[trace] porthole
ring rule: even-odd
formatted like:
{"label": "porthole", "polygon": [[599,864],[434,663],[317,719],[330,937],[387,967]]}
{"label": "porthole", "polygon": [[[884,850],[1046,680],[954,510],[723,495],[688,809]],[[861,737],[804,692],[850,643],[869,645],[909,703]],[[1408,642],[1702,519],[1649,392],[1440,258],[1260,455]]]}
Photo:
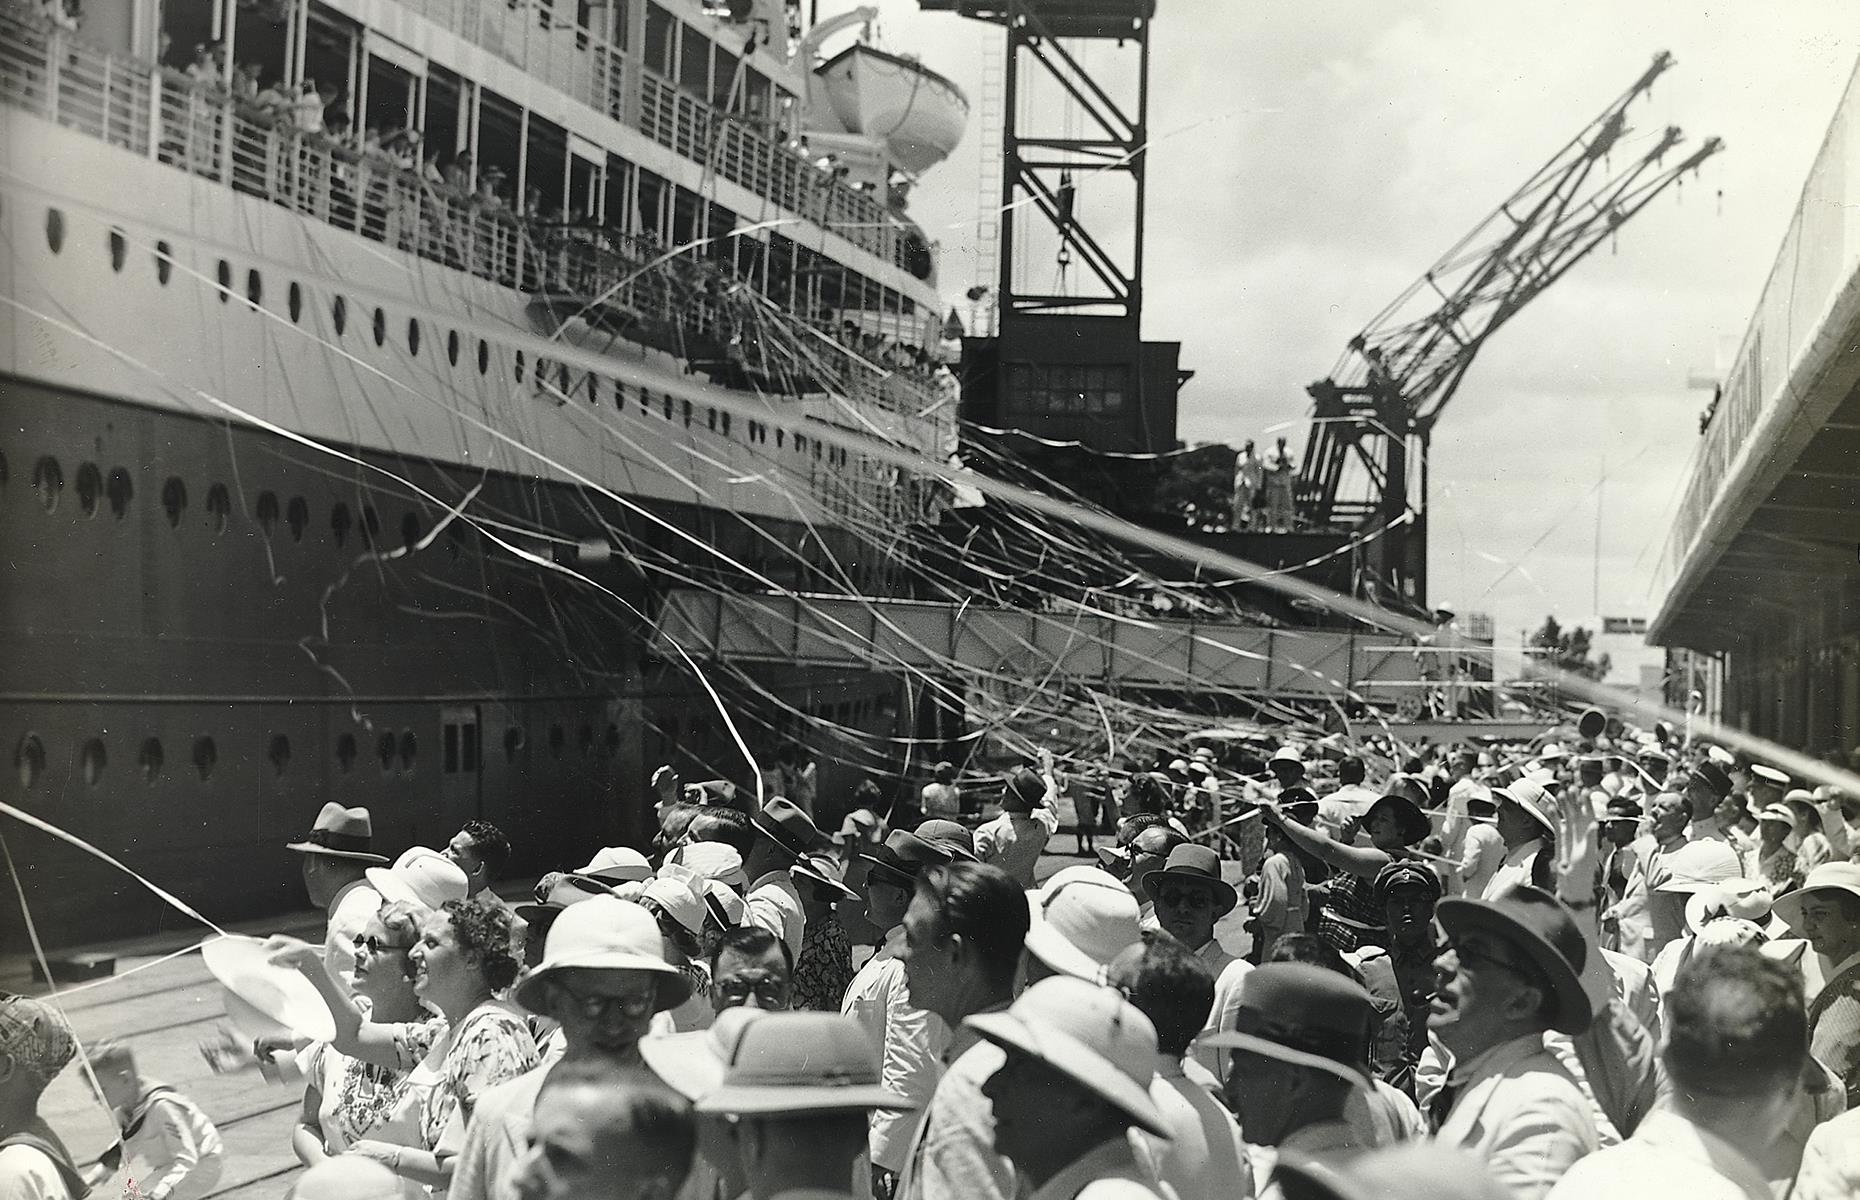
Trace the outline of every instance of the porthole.
{"label": "porthole", "polygon": [[560,724],[552,724],[549,729],[548,738],[550,752],[552,757],[559,758],[565,745],[565,734]]}
{"label": "porthole", "polygon": [[447,354],[449,365],[457,366],[459,360],[461,339],[457,331],[453,330],[448,332],[447,347]]}
{"label": "porthole", "polygon": [[424,534],[421,520],[416,513],[409,511],[403,518],[401,525],[401,533],[403,543],[409,552],[414,550]]}
{"label": "porthole", "polygon": [[600,398],[600,378],[595,372],[589,372],[586,379],[588,399],[591,404],[599,406]]}
{"label": "porthole", "polygon": [[134,490],[132,480],[128,470],[118,466],[111,471],[105,487],[105,493],[113,516],[118,519],[125,518]]}
{"label": "porthole", "polygon": [[127,241],[124,232],[119,228],[111,228],[108,237],[108,245],[113,273],[121,273],[126,263],[127,247]]}
{"label": "porthole", "polygon": [[102,490],[102,476],[95,464],[85,463],[80,466],[76,480],[76,489],[82,513],[87,517],[94,517],[97,511]]}
{"label": "porthole", "polygon": [[391,732],[382,732],[377,739],[377,753],[382,772],[386,772],[392,769],[397,748],[395,735]]}
{"label": "porthole", "polygon": [[286,773],[292,754],[291,745],[288,737],[278,733],[270,739],[267,752],[267,757],[273,768],[275,775],[281,777]]}
{"label": "porthole", "polygon": [[335,332],[339,335],[344,333],[346,329],[347,306],[345,298],[338,294],[332,301],[332,319]]}
{"label": "porthole", "polygon": [[43,508],[48,513],[55,511],[60,500],[64,481],[61,467],[55,458],[47,456],[39,459],[35,464],[33,482]]}
{"label": "porthole", "polygon": [[248,271],[246,286],[246,300],[255,310],[261,305],[263,292],[262,277],[259,270],[253,268]]}
{"label": "porthole", "polygon": [[222,535],[227,532],[230,525],[231,505],[229,493],[224,484],[214,483],[207,494],[205,504],[210,530],[215,535]]}
{"label": "porthole", "polygon": [[101,739],[92,737],[83,744],[80,754],[80,769],[85,785],[95,788],[99,783],[107,766],[107,751]]}
{"label": "porthole", "polygon": [[522,351],[519,350],[515,352],[514,361],[514,380],[519,383],[523,382],[525,371],[525,359]]}
{"label": "porthole", "polygon": [[346,774],[352,770],[357,754],[356,740],[352,734],[344,733],[337,739],[336,752],[337,763],[340,771]]}
{"label": "porthole", "polygon": [[412,772],[417,758],[417,738],[412,730],[404,730],[400,735],[398,748],[401,769],[405,772]]}
{"label": "porthole", "polygon": [[693,418],[693,405],[691,401],[687,399],[682,402],[682,412],[683,424],[688,428],[691,426]]}
{"label": "porthole", "polygon": [[154,256],[158,283],[165,287],[171,279],[174,263],[171,245],[165,239],[157,242]]}
{"label": "porthole", "polygon": [[374,342],[378,347],[384,345],[386,337],[386,317],[382,308],[376,307],[374,311],[372,322],[372,329]]}
{"label": "porthole", "polygon": [[232,269],[230,263],[224,259],[219,259],[217,268],[218,298],[222,303],[226,303],[230,298],[232,286]]}
{"label": "porthole", "polygon": [[517,756],[524,748],[526,741],[525,733],[521,727],[512,726],[506,729],[503,741],[507,762],[513,762]]}
{"label": "porthole", "polygon": [[577,735],[577,747],[584,758],[590,755],[593,745],[593,732],[590,726],[586,724],[578,726]]}
{"label": "porthole", "polygon": [[477,368],[480,375],[484,375],[488,372],[489,360],[489,346],[482,338],[477,341]]}
{"label": "porthole", "polygon": [[308,509],[306,501],[301,497],[294,497],[289,503],[286,509],[286,522],[294,542],[301,542],[308,523]]}
{"label": "porthole", "polygon": [[199,777],[203,782],[211,778],[217,764],[217,749],[213,737],[203,735],[194,740],[192,751],[192,762]]}
{"label": "porthole", "polygon": [[731,434],[732,422],[731,414],[724,412],[721,415],[721,431],[724,437],[728,438]]}
{"label": "porthole", "polygon": [[572,392],[570,367],[564,362],[558,364],[558,385],[566,399]]}
{"label": "porthole", "polygon": [[178,528],[187,507],[188,500],[185,484],[177,477],[169,477],[164,483],[161,496],[163,507],[171,527]]}
{"label": "porthole", "polygon": [[407,337],[409,353],[415,356],[419,353],[421,341],[421,329],[417,318],[410,318],[408,322]]}
{"label": "porthole", "polygon": [[710,431],[715,432],[718,428],[718,411],[713,407],[707,407],[707,426]]}
{"label": "porthole", "polygon": [[785,431],[780,427],[775,428],[775,441],[778,449],[783,448]]}
{"label": "porthole", "polygon": [[669,420],[673,419],[674,413],[674,399],[669,393],[663,397],[663,413],[664,419]]}
{"label": "porthole", "polygon": [[302,307],[302,291],[301,286],[298,282],[292,281],[287,291],[287,303],[289,315],[293,324],[297,323],[301,317]]}
{"label": "porthole", "polygon": [[145,783],[152,784],[158,779],[163,768],[165,755],[159,738],[150,737],[143,741],[138,756],[138,768]]}
{"label": "porthole", "polygon": [[352,524],[350,512],[346,504],[339,502],[332,508],[331,519],[331,529],[332,535],[338,547],[344,546]]}
{"label": "porthole", "polygon": [[262,533],[269,539],[279,519],[280,509],[278,499],[274,493],[267,491],[260,494],[255,507],[255,515]]}
{"label": "porthole", "polygon": [[26,733],[15,748],[15,767],[21,786],[27,788],[33,787],[44,775],[46,764],[46,753],[42,740],[35,733]]}
{"label": "porthole", "polygon": [[45,226],[47,243],[54,255],[61,252],[65,236],[65,219],[61,210],[51,207],[47,212]]}
{"label": "porthole", "polygon": [[362,518],[360,524],[360,534],[365,545],[373,549],[377,544],[381,527],[378,513],[372,505],[364,505],[362,509]]}

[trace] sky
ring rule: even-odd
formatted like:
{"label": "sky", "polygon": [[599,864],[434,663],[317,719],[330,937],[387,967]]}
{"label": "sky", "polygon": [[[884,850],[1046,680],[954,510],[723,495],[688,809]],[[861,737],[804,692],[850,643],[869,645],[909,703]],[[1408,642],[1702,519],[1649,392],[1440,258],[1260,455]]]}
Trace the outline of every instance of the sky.
{"label": "sky", "polygon": [[[1677,62],[1633,111],[1627,149],[1674,123],[1691,144],[1716,134],[1727,148],[1653,204],[1490,339],[1436,429],[1432,447],[1430,599],[1438,606],[1493,615],[1501,646],[1553,613],[1565,624],[1657,612],[1656,570],[1710,393],[1688,382],[1723,373],[1738,345],[1833,113],[1860,56],[1860,8],[1845,0],[1769,0],[1757,5],[1655,0],[1493,4],[1485,0],[1243,2],[1239,0],[1160,0],[1153,30],[1144,337],[1182,342],[1181,363],[1197,373],[1180,395],[1179,436],[1193,443],[1287,435],[1296,455],[1307,435],[1305,385],[1329,372],[1351,336],[1611,102],[1665,49]],[[967,91],[974,107],[963,144],[914,191],[910,212],[942,246],[941,288],[956,301],[968,286],[983,174],[979,151],[983,62],[1000,57],[1000,30],[946,13],[920,13],[914,0],[877,0],[879,46],[917,56]],[[820,0],[822,17],[853,7],[847,0]]]}

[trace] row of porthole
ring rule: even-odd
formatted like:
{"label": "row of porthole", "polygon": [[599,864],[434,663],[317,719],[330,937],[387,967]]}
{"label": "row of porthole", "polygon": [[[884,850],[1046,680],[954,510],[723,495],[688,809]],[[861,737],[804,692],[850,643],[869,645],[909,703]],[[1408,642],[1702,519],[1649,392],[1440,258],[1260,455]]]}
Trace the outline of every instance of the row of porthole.
{"label": "row of porthole", "polygon": [[[64,217],[59,209],[47,209],[47,241],[55,255],[63,249]],[[221,258],[216,266],[220,302],[228,303],[234,294],[235,270],[229,261]],[[113,269],[120,273],[127,258],[127,240],[121,229],[111,229],[107,241]],[[155,259],[158,281],[165,286],[171,278],[174,260],[171,246],[165,241],[157,241]],[[256,267],[246,273],[245,298],[250,307],[258,308],[263,302],[263,277]],[[347,332],[348,301],[339,294],[331,299],[331,319],[338,337]],[[732,414],[712,408],[707,409],[707,427],[727,438],[731,436]],[[299,322],[303,310],[303,288],[294,280],[287,290],[287,309],[292,323]],[[374,307],[370,328],[375,346],[386,345],[387,317],[383,307]],[[418,356],[422,342],[422,328],[417,317],[409,317],[406,336],[409,353]],[[463,342],[457,330],[450,330],[446,338],[448,363],[457,366]],[[489,373],[491,353],[487,340],[480,338],[475,351],[479,375]],[[565,397],[573,397],[570,367],[559,362],[558,388]],[[601,377],[591,372],[585,376],[589,402],[598,404]],[[514,353],[514,380],[524,382],[527,364],[522,350]],[[544,383],[551,364],[540,358],[535,361],[534,382]],[[766,443],[768,427],[752,421],[751,440]],[[651,391],[642,388],[639,393],[642,412],[653,412]],[[625,411],[625,386],[614,384],[615,408]],[[675,399],[668,394],[663,399],[663,418],[674,419]],[[795,452],[807,454],[809,439],[799,433],[793,437]],[[682,416],[687,428],[693,421],[693,404],[688,400],[682,402]],[[836,465],[844,465],[847,451],[834,449],[828,455]],[[816,438],[811,448],[814,459],[822,457],[822,445]],[[774,429],[777,447],[784,445],[784,430]]]}
{"label": "row of porthole", "polygon": [[[386,730],[376,737],[376,754],[383,774],[397,768],[405,775],[414,772],[419,742],[413,730],[405,729],[398,734]],[[16,747],[14,766],[22,788],[32,788],[44,777],[48,762],[44,739],[35,732],[24,733]],[[109,764],[108,748],[100,736],[85,740],[77,756],[81,776],[87,787],[100,785]],[[141,742],[136,766],[144,782],[153,785],[161,776],[166,764],[162,740],[150,736]],[[209,781],[217,766],[217,744],[211,735],[199,735],[192,740],[190,761],[201,782]],[[277,777],[285,776],[292,758],[291,741],[285,734],[272,735],[265,755]],[[338,736],[334,753],[338,768],[345,774],[352,770],[358,755],[357,739],[350,732]],[[504,741],[507,760],[513,760],[526,744],[522,728],[513,726],[507,729]],[[599,749],[606,756],[618,751],[621,740],[617,725],[608,724]],[[548,743],[552,756],[560,758],[567,740],[562,725],[550,725]],[[578,730],[577,743],[584,757],[596,750],[592,727],[583,723]]]}

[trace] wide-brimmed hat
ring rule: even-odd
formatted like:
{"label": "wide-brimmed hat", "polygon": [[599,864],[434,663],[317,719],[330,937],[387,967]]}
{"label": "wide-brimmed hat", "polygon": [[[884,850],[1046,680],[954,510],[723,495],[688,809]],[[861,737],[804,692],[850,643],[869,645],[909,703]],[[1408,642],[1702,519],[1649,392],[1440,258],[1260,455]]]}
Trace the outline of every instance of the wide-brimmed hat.
{"label": "wide-brimmed hat", "polygon": [[730,1050],[720,1084],[696,1103],[696,1111],[715,1114],[753,1115],[848,1110],[889,1109],[912,1110],[919,1103],[881,1085],[878,1050],[856,1018],[835,1013],[813,1012],[775,1012],[741,1026]]}
{"label": "wide-brimmed hat", "polygon": [[1741,877],[1743,873],[1741,861],[1729,843],[1713,838],[1704,838],[1659,855],[1650,884],[1653,891],[1690,894],[1703,888]]}
{"label": "wide-brimmed hat", "polygon": [[372,821],[367,807],[346,808],[332,800],[324,805],[318,815],[311,832],[296,842],[288,843],[286,848],[297,852],[319,854],[387,866],[389,861],[385,856],[372,852]]}
{"label": "wide-brimmed hat", "polygon": [[1053,976],[1031,985],[1006,1011],[970,1016],[965,1023],[983,1038],[1003,1047],[1030,1056],[1122,1111],[1139,1127],[1165,1138],[1172,1134],[1149,1094],[1148,1085],[1155,1072],[1158,1039],[1150,1019],[1113,989],[1067,976]]}
{"label": "wide-brimmed hat", "polygon": [[1702,781],[1714,795],[1721,799],[1729,795],[1733,789],[1732,781],[1724,768],[1715,761],[1707,760],[1699,763],[1692,770],[1693,777]]}
{"label": "wide-brimmed hat", "polygon": [[638,849],[623,847],[605,847],[596,852],[588,864],[580,869],[576,874],[599,880],[610,885],[633,882],[642,882],[652,877],[653,871],[648,859]]}
{"label": "wide-brimmed hat", "polygon": [[1319,802],[1317,796],[1308,788],[1296,785],[1283,788],[1275,800],[1280,810],[1292,819],[1306,825],[1312,824],[1319,810]]}
{"label": "wide-brimmed hat", "polygon": [[531,923],[551,917],[572,905],[598,896],[611,895],[610,889],[597,881],[570,873],[557,873],[538,881],[537,902],[513,905],[513,912],[524,921]]}
{"label": "wide-brimmed hat", "polygon": [[1071,866],[1055,874],[1043,887],[1029,892],[1030,925],[1024,948],[1056,972],[1098,983],[1105,968],[1116,955],[1141,940],[1139,903],[1126,885],[1098,867]]}
{"label": "wide-brimmed hat", "polygon": [[843,883],[844,872],[837,862],[825,855],[817,852],[810,852],[796,860],[790,869],[791,879],[798,884],[806,884],[818,893],[824,893],[828,903],[858,899],[858,894]]}
{"label": "wide-brimmed hat", "polygon": [[533,1012],[544,1013],[544,983],[552,973],[566,969],[642,971],[656,975],[658,985],[655,1012],[677,1007],[690,997],[690,979],[664,959],[662,938],[656,920],[640,905],[610,896],[594,897],[564,910],[554,920],[546,937],[542,961],[518,981],[512,995],[518,1004]]}
{"label": "wide-brimmed hat", "polygon": [[722,930],[736,928],[746,923],[747,917],[746,901],[740,893],[720,880],[704,880],[702,896],[709,914]]}
{"label": "wide-brimmed hat", "polygon": [[1506,1200],[1511,1195],[1492,1179],[1483,1161],[1461,1150],[1432,1142],[1407,1142],[1352,1157],[1280,1155],[1274,1170],[1279,1189],[1287,1200],[1388,1200],[1405,1197],[1425,1197],[1429,1200]]}
{"label": "wide-brimmed hat", "polygon": [[862,854],[858,857],[868,865],[866,880],[881,882],[909,891],[914,889],[917,876],[927,867],[949,863],[953,856],[949,847],[904,830],[890,832],[883,844],[874,848],[872,854]]}
{"label": "wide-brimmed hat", "polygon": [[734,847],[718,842],[701,841],[686,843],[672,848],[666,855],[664,861],[667,867],[678,868],[698,878],[718,881],[740,888],[746,887],[748,882],[742,856]]}
{"label": "wide-brimmed hat", "polygon": [[1800,818],[1787,804],[1777,803],[1765,806],[1755,814],[1760,822],[1767,820],[1780,822],[1785,825],[1793,832],[1800,832]]}
{"label": "wide-brimmed hat", "polygon": [[1739,878],[1701,888],[1690,895],[1685,904],[1684,917],[1686,929],[1697,936],[1709,922],[1727,918],[1748,921],[1762,929],[1767,938],[1787,936],[1789,927],[1773,914],[1773,898],[1768,886],[1759,880]]}
{"label": "wide-brimmed hat", "polygon": [[1392,793],[1381,796],[1365,811],[1361,824],[1366,827],[1379,811],[1387,809],[1394,812],[1397,818],[1401,845],[1413,845],[1423,840],[1433,832],[1431,823],[1425,812],[1412,800],[1406,796]]}
{"label": "wide-brimmed hat", "polygon": [[668,876],[651,879],[640,885],[639,899],[651,901],[694,937],[702,937],[707,906],[687,880]]}
{"label": "wide-brimmed hat", "polygon": [[1553,814],[1554,803],[1549,794],[1540,784],[1527,778],[1514,782],[1500,789],[1495,789],[1495,794],[1499,799],[1513,802],[1553,836],[1556,831],[1556,820]]}
{"label": "wide-brimmed hat", "polygon": [[315,1041],[332,1041],[336,1034],[336,1022],[326,1002],[307,977],[294,968],[275,964],[262,939],[227,934],[201,945],[202,962],[225,991],[229,1014],[236,1011],[235,999],[276,1029],[282,1029]]}
{"label": "wide-brimmed hat", "polygon": [[1374,1011],[1372,996],[1359,983],[1337,972],[1308,963],[1273,962],[1250,971],[1242,980],[1235,1029],[1202,1036],[1197,1045],[1213,1049],[1237,1049],[1300,1067],[1324,1071],[1361,1087],[1369,1083],[1368,1060]]}
{"label": "wide-brimmed hat", "polygon": [[1295,744],[1287,743],[1274,750],[1267,760],[1269,766],[1273,763],[1287,763],[1295,765],[1303,769],[1305,764],[1301,751]]}
{"label": "wide-brimmed hat", "polygon": [[1222,878],[1219,855],[1211,848],[1194,843],[1186,843],[1173,848],[1162,866],[1147,871],[1135,883],[1153,897],[1155,883],[1164,878],[1175,878],[1214,888],[1216,895],[1217,918],[1231,912],[1238,902],[1237,890]]}
{"label": "wide-brimmed hat", "polygon": [[1774,911],[1793,929],[1799,932],[1802,924],[1802,906],[1807,896],[1813,893],[1846,895],[1860,898],[1860,864],[1849,862],[1828,862],[1810,871],[1802,887],[1777,898],[1774,903]]}
{"label": "wide-brimmed hat", "polygon": [[974,851],[974,836],[971,830],[959,822],[943,818],[931,818],[920,823],[915,831],[917,836],[923,839],[946,847],[954,858],[969,861],[977,861]]}
{"label": "wide-brimmed hat", "polygon": [[1466,932],[1483,931],[1503,938],[1530,960],[1550,988],[1550,1029],[1574,1035],[1587,1031],[1594,1018],[1593,1000],[1583,986],[1582,975],[1589,956],[1580,928],[1568,908],[1548,891],[1522,884],[1489,901],[1458,897],[1445,899],[1436,906],[1436,918],[1451,941]]}
{"label": "wide-brimmed hat", "polygon": [[751,825],[760,833],[795,858],[799,858],[819,842],[820,835],[813,821],[802,808],[783,797],[774,797],[764,804],[760,810],[751,816]]}
{"label": "wide-brimmed hat", "polygon": [[1031,807],[1039,807],[1044,803],[1046,792],[1046,784],[1044,778],[1038,773],[1029,768],[1021,767],[1010,772],[1004,782],[1004,797],[1011,796]]}
{"label": "wide-brimmed hat", "polygon": [[769,1014],[771,1010],[749,1005],[739,1005],[720,1012],[706,1029],[643,1038],[638,1045],[647,1066],[667,1084],[689,1100],[698,1101],[714,1091],[723,1083],[727,1066],[744,1027],[751,1021]]}
{"label": "wide-brimmed hat", "polygon": [[469,879],[461,867],[436,852],[417,847],[403,856],[399,864],[392,868],[370,867],[365,872],[366,883],[386,901],[411,903],[430,910],[438,910],[449,900],[465,900],[469,894]]}

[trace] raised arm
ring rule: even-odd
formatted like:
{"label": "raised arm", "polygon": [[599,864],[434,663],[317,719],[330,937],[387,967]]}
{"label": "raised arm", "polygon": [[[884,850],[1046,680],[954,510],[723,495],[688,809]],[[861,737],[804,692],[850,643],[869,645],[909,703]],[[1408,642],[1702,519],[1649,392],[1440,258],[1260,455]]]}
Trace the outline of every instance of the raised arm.
{"label": "raised arm", "polygon": [[1371,879],[1392,860],[1387,852],[1371,847],[1360,847],[1343,843],[1332,838],[1325,832],[1311,828],[1287,817],[1273,805],[1262,805],[1262,819],[1276,826],[1299,847],[1333,868]]}
{"label": "raised arm", "polygon": [[397,1026],[370,1021],[358,1006],[353,995],[339,985],[327,971],[319,949],[299,939],[277,934],[266,941],[265,946],[274,964],[295,969],[312,983],[325,1002],[334,1018],[336,1035],[330,1044],[341,1054],[378,1066],[395,1070],[408,1070],[413,1064],[405,1061],[403,1053],[404,1040],[397,1036]]}

